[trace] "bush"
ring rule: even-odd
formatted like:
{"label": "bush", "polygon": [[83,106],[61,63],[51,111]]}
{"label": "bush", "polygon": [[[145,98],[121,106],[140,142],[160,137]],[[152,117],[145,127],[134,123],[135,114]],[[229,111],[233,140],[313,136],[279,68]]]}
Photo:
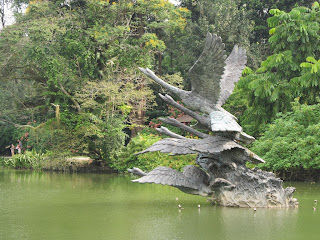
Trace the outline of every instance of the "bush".
{"label": "bush", "polygon": [[5,158],[1,159],[1,165],[7,167],[22,169],[41,169],[44,161],[45,160],[45,156],[42,152],[38,153],[34,151],[29,151],[31,152],[25,152],[25,154],[17,154],[15,155],[11,158]]}
{"label": "bush", "polygon": [[253,144],[252,150],[263,158],[266,162],[265,164],[261,164],[260,167],[267,170],[271,170],[277,172],[290,172],[292,173],[303,170],[316,170],[320,169],[320,104],[313,105],[299,104],[297,98],[293,105],[293,111],[285,114],[279,114],[277,120],[272,123],[262,137]]}
{"label": "bush", "polygon": [[51,119],[38,125],[37,121],[28,122],[27,127],[17,129],[15,133],[13,143],[16,143],[18,139],[21,140],[23,147],[23,152],[31,149],[41,153],[54,152],[56,155],[60,153],[65,153],[90,156],[93,159],[101,161],[106,160],[116,151],[124,145],[125,139],[127,136],[123,129],[127,126],[123,123],[125,119],[123,116],[114,114],[113,118],[105,119],[99,119],[92,114],[84,113],[78,115],[62,113],[61,116],[61,122],[56,121],[56,119]]}
{"label": "bush", "polygon": [[74,172],[85,165],[79,163],[67,160],[71,157],[71,153],[67,152],[52,152],[48,151],[45,153],[41,152],[37,152],[34,150],[30,151],[27,151],[23,154],[16,154],[10,158],[6,158],[4,157],[0,158],[0,166],[5,167],[19,169],[45,170],[58,171],[70,172],[70,171]]}

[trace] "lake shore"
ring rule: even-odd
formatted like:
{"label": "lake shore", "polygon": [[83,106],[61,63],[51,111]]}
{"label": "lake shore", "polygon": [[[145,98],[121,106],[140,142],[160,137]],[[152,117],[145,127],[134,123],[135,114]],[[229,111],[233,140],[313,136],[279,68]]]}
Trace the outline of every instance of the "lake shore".
{"label": "lake shore", "polygon": [[[102,162],[96,161],[95,161],[89,157],[85,156],[75,156],[73,157],[69,157],[61,159],[51,160],[45,160],[45,163],[42,164],[41,170],[48,171],[59,171],[66,172],[97,173],[117,173],[117,171],[112,169],[108,166]],[[10,156],[0,156],[0,159],[5,159],[5,161],[9,161],[13,158]]]}

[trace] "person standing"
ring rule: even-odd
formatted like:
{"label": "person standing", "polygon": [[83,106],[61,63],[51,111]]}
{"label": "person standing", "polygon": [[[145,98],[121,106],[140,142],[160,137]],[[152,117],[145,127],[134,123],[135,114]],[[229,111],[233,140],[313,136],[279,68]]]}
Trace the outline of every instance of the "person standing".
{"label": "person standing", "polygon": [[16,148],[15,148],[14,144],[10,143],[9,146],[5,147],[6,149],[10,148],[11,153],[12,157],[14,156],[14,152]]}
{"label": "person standing", "polygon": [[12,157],[14,156],[15,147],[14,144],[13,145],[12,143],[10,148]]}
{"label": "person standing", "polygon": [[19,139],[18,142],[17,150],[18,148],[18,154],[21,154],[22,148],[22,143]]}

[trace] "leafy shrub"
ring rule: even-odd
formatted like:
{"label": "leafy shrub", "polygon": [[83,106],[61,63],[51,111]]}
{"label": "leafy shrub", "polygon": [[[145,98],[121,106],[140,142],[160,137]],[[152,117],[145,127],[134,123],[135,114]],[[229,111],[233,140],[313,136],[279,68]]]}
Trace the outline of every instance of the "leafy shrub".
{"label": "leafy shrub", "polygon": [[41,152],[37,152],[33,149],[32,151],[27,151],[23,154],[17,154],[10,158],[6,158],[4,157],[0,158],[0,166],[5,167],[19,169],[45,170],[58,171],[71,172],[75,172],[79,170],[79,168],[87,167],[91,163],[87,162],[83,162],[72,161],[71,157],[74,156],[69,152],[56,152],[46,151],[45,153]]}
{"label": "leafy shrub", "polygon": [[1,161],[1,165],[7,167],[23,169],[41,169],[44,161],[45,161],[45,156],[42,152],[38,153],[34,151],[28,151],[30,152],[25,152],[25,154],[17,154],[12,157],[13,158],[3,158]]}
{"label": "leafy shrub", "polygon": [[297,98],[293,104],[293,111],[285,114],[279,114],[277,119],[269,127],[262,137],[253,144],[252,150],[263,158],[266,162],[265,164],[261,164],[260,167],[267,170],[271,170],[277,172],[294,172],[304,170],[315,170],[320,169],[320,104],[313,105],[299,104]]}

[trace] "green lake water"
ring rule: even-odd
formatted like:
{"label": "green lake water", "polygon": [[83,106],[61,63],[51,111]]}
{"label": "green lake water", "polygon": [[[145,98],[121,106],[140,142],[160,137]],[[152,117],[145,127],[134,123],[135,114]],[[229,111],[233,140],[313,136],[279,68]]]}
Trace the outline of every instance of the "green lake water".
{"label": "green lake water", "polygon": [[[9,240],[49,240],[88,239],[92,240],[107,239],[169,239],[192,239],[269,240],[320,240],[320,184],[316,183],[299,183],[295,182],[284,184],[296,187],[297,191],[294,195],[300,202],[299,208],[279,209],[259,209],[255,212],[251,209],[218,207],[207,203],[205,197],[187,195],[172,187],[152,184],[140,184],[131,182],[132,176],[126,175],[92,174],[70,174],[46,172],[35,172],[0,169],[0,239]],[[183,209],[179,211],[178,204],[182,205]],[[197,204],[202,205],[199,211]],[[314,203],[315,198],[319,203]],[[313,207],[318,208],[314,212]]]}

